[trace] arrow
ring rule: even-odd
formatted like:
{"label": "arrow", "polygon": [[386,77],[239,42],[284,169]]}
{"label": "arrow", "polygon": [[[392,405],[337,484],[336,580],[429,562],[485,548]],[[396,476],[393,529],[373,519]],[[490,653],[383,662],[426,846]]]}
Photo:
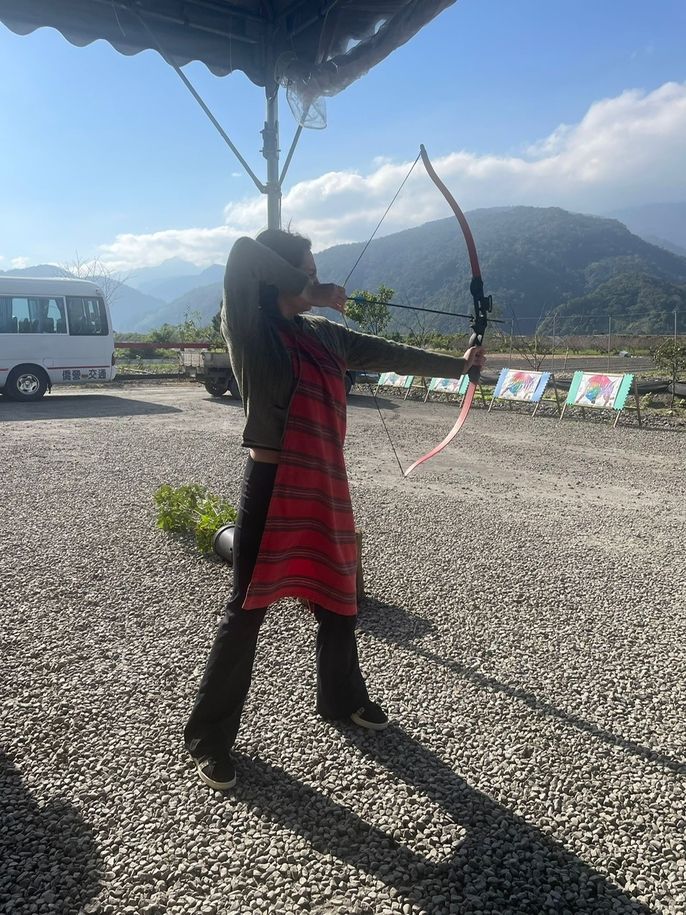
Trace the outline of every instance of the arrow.
{"label": "arrow", "polygon": [[[464,318],[469,320],[473,320],[473,315],[448,312],[439,310],[398,304],[377,299],[358,296],[349,296],[346,300],[364,304],[364,303],[385,305],[392,307],[403,309],[454,317]],[[495,319],[489,319],[489,323],[505,323],[503,320]]]}

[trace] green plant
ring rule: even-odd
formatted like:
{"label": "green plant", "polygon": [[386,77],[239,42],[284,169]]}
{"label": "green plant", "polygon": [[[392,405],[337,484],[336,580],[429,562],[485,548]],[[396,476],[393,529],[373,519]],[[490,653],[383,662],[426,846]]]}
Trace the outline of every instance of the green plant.
{"label": "green plant", "polygon": [[[667,339],[654,349],[651,354],[654,362],[657,367],[669,371],[673,385],[675,385],[679,377],[686,369],[686,344],[680,342],[675,339]],[[673,389],[671,399],[671,406],[674,406],[675,394]]]}
{"label": "green plant", "polygon": [[207,553],[212,552],[212,540],[217,531],[225,525],[234,522],[236,518],[236,511],[230,504],[215,496],[209,495],[199,504],[195,532],[196,543],[202,552]]}
{"label": "green plant", "polygon": [[204,553],[211,553],[213,536],[222,526],[235,521],[236,511],[230,504],[214,494],[209,493],[206,487],[196,484],[187,484],[176,488],[164,483],[154,494],[154,501],[157,508],[157,526],[166,531],[193,536],[198,547]]}
{"label": "green plant", "polygon": [[358,290],[352,293],[353,298],[346,307],[346,314],[361,327],[364,332],[376,335],[382,335],[387,327],[391,320],[391,314],[387,303],[392,301],[394,290],[381,284],[376,293],[371,293],[365,290]]}

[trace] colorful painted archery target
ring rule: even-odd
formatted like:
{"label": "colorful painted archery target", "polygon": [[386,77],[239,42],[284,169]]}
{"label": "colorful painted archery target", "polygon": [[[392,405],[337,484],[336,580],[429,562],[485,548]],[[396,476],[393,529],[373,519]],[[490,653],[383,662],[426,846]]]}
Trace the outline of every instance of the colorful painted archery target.
{"label": "colorful painted archery target", "polygon": [[493,395],[495,399],[499,399],[531,403],[536,403],[540,401],[551,376],[549,372],[518,370],[503,368],[500,373]]}
{"label": "colorful painted archery target", "polygon": [[566,402],[570,406],[620,411],[624,408],[633,380],[633,374],[588,373],[578,370],[573,376]]}
{"label": "colorful painted archery target", "polygon": [[464,395],[466,393],[469,382],[468,376],[464,375],[456,379],[446,378],[431,378],[428,388],[429,392]]}
{"label": "colorful painted archery target", "polygon": [[413,375],[401,375],[391,372],[385,372],[380,375],[378,383],[379,387],[387,386],[408,389],[411,387],[414,377]]}

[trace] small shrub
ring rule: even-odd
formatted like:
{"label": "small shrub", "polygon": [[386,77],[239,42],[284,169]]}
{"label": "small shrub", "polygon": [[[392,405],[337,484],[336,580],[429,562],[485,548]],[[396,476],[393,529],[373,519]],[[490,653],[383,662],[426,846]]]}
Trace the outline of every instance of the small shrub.
{"label": "small shrub", "polygon": [[157,526],[165,531],[193,536],[198,547],[204,553],[211,553],[213,535],[224,525],[235,521],[236,511],[230,504],[214,494],[209,493],[206,487],[196,484],[188,484],[176,488],[164,483],[155,493],[153,498],[157,508]]}

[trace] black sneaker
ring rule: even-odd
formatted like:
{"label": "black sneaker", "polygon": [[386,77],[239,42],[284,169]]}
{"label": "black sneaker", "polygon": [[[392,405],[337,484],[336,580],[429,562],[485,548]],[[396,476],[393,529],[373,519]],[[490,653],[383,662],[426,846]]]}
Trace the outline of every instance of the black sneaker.
{"label": "black sneaker", "polygon": [[369,701],[366,705],[360,708],[350,716],[352,721],[356,724],[369,730],[380,731],[386,729],[389,724],[389,719],[381,707],[377,704]]}
{"label": "black sneaker", "polygon": [[234,763],[229,752],[211,755],[193,759],[200,778],[208,786],[216,790],[226,790],[234,786],[236,782],[236,772]]}

